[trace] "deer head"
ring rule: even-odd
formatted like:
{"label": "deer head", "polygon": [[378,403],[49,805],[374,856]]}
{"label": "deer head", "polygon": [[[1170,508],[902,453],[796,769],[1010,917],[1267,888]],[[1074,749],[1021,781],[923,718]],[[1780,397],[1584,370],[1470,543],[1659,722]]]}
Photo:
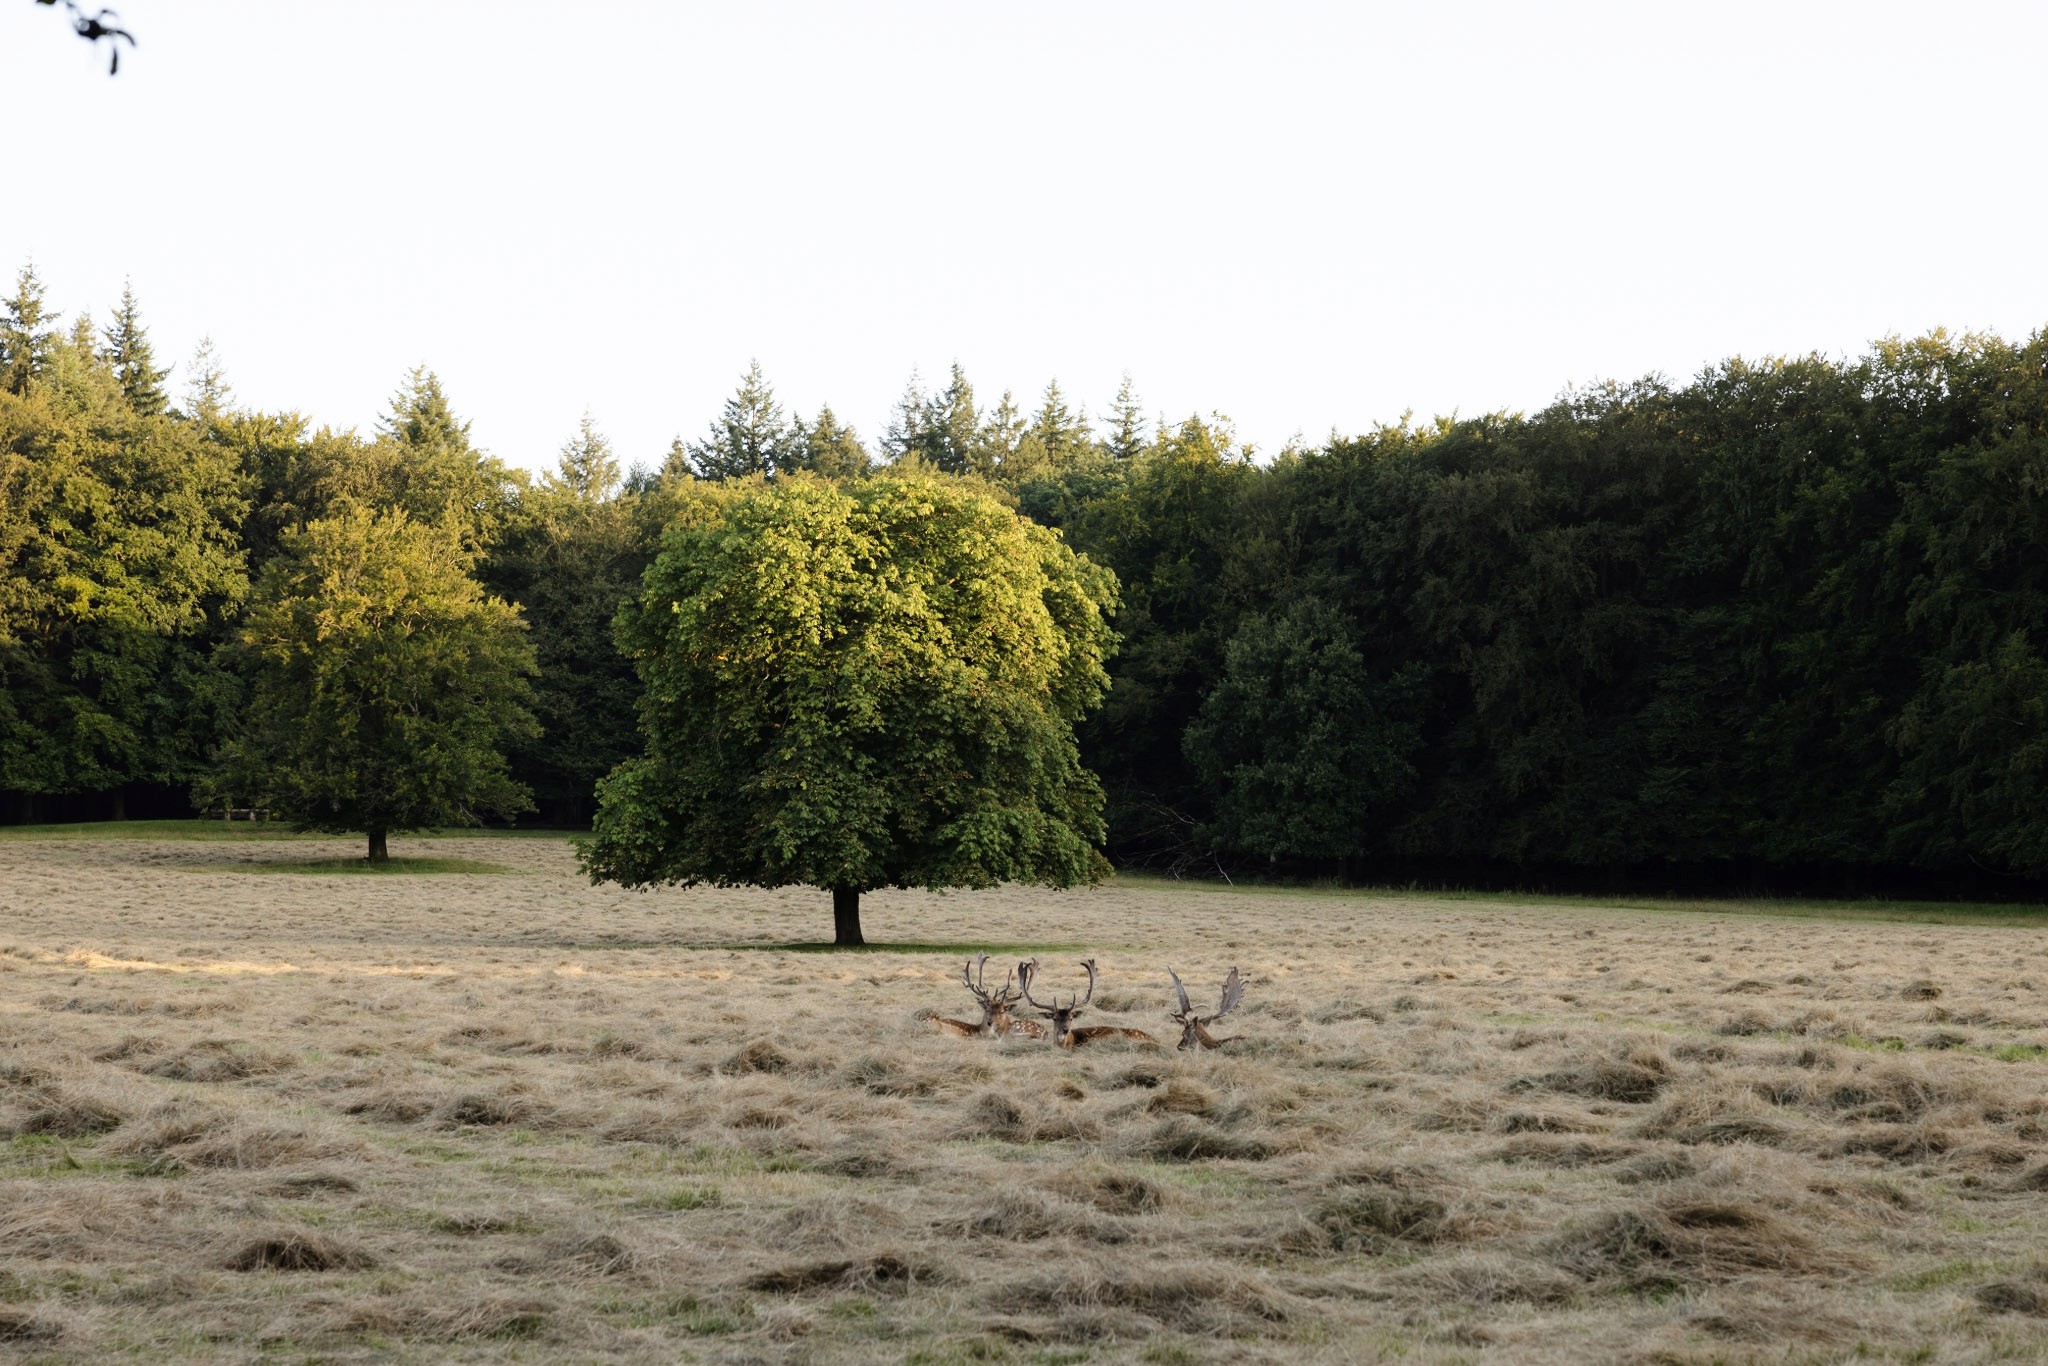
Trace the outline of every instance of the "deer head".
{"label": "deer head", "polygon": [[1031,995],[1030,988],[1037,970],[1036,960],[1032,959],[1020,964],[1016,972],[1023,1000],[1033,1007],[1038,1014],[1050,1022],[1052,1042],[1061,1046],[1071,1046],[1073,1020],[1092,999],[1097,979],[1097,968],[1092,958],[1082,963],[1088,977],[1087,994],[1062,1006],[1055,995],[1051,1004],[1039,1002]]}
{"label": "deer head", "polygon": [[1219,1007],[1207,1016],[1197,1014],[1180,979],[1169,966],[1168,972],[1173,982],[1179,1010],[1169,1012],[1169,1016],[1183,1028],[1177,1048],[1183,1050],[1191,1048],[1215,1048],[1237,1037],[1218,1039],[1209,1034],[1206,1026],[1221,1019],[1237,1006],[1242,997],[1244,984],[1237,967],[1233,966],[1225,979]]}
{"label": "deer head", "polygon": [[984,1034],[1004,1038],[1009,1032],[1012,1024],[1009,1008],[1022,997],[1013,985],[1015,973],[1000,987],[992,991],[986,988],[983,976],[989,954],[982,951],[972,963],[963,965],[963,984],[977,1000],[983,1010],[979,1030]]}

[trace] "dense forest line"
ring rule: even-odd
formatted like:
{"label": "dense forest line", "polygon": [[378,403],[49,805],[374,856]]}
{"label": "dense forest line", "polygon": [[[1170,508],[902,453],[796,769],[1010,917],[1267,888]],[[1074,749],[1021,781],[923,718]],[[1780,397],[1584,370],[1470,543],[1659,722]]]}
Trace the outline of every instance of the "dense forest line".
{"label": "dense forest line", "polygon": [[509,756],[543,822],[586,822],[596,780],[636,750],[637,678],[612,641],[612,618],[657,549],[662,526],[700,482],[804,470],[855,480],[888,463],[915,462],[991,489],[1118,576],[1111,696],[1083,731],[1084,753],[1107,787],[1113,859],[1186,871],[1433,881],[2039,894],[2048,863],[2048,340],[1943,335],[1882,342],[1857,359],[1728,360],[1679,385],[1656,379],[1572,391],[1543,412],[1402,423],[1257,460],[1218,418],[1149,423],[1129,382],[1094,423],[1053,384],[1032,406],[979,400],[959,368],[931,394],[913,382],[872,451],[832,411],[790,418],[756,367],[701,438],[628,470],[588,419],[538,477],[477,450],[434,375],[415,371],[370,436],[242,407],[204,348],[174,403],[132,294],[103,326],[51,317],[32,269],[21,272],[0,330],[0,820],[74,819],[178,812],[221,799],[215,759],[247,707],[247,662],[236,641],[255,586],[295,528],[348,509],[394,509],[446,531],[487,591],[520,605],[538,666],[530,706],[541,727]]}

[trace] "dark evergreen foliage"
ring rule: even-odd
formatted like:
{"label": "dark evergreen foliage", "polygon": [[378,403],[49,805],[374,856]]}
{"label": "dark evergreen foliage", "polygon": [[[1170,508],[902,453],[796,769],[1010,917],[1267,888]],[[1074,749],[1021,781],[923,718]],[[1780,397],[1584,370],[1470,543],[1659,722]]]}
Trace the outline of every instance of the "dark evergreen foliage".
{"label": "dark evergreen foliage", "polygon": [[703,442],[687,447],[687,464],[699,479],[718,480],[777,473],[804,466],[808,452],[774,396],[757,362],[752,362],[740,386]]}
{"label": "dark evergreen foliage", "polygon": [[30,263],[19,272],[15,293],[7,302],[5,319],[0,319],[0,389],[17,396],[27,394],[30,384],[48,369],[58,337],[54,317],[45,311],[43,284]]}
{"label": "dark evergreen foliage", "polygon": [[1543,413],[1393,427],[1251,470],[1185,428],[1105,480],[1043,479],[1020,491],[1023,506],[1118,571],[1126,596],[1112,698],[1088,751],[1115,795],[1113,849],[1124,857],[1293,863],[1298,870],[1579,879],[1622,871],[1676,883],[1885,888],[1924,877],[1986,893],[2048,876],[2048,598],[2048,342],[1936,336],[1882,343],[1861,360],[1728,361],[1679,389],[1656,381],[1569,394]]}
{"label": "dark evergreen foliage", "polygon": [[648,555],[644,533],[635,516],[640,499],[620,494],[617,460],[589,417],[563,448],[556,470],[525,495],[523,512],[493,555],[489,577],[495,590],[520,604],[539,666],[530,707],[541,728],[515,746],[510,755],[516,775],[533,789],[543,820],[578,827],[591,819],[597,781],[639,750],[635,715],[638,687],[631,662],[613,645],[612,620],[622,604],[637,593]]}
{"label": "dark evergreen foliage", "polygon": [[153,416],[165,411],[169,403],[161,384],[169,372],[156,366],[131,285],[124,285],[122,300],[112,323],[105,331],[101,357],[111,366],[129,405],[138,415]]}
{"label": "dark evergreen foliage", "polygon": [[828,404],[821,409],[816,419],[808,424],[798,420],[795,427],[802,468],[825,477],[841,479],[862,477],[872,470],[873,460],[853,429],[839,421]]}

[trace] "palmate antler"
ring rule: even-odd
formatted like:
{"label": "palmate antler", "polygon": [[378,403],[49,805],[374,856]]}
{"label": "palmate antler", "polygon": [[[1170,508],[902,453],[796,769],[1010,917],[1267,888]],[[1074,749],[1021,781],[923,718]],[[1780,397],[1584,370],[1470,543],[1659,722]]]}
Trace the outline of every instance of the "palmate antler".
{"label": "palmate antler", "polygon": [[1231,1012],[1242,999],[1244,984],[1237,967],[1233,964],[1225,980],[1218,1008],[1208,1015],[1198,1015],[1194,1010],[1184,986],[1172,968],[1168,968],[1180,1009],[1168,1013],[1182,1027],[1182,1034],[1176,1048],[1184,1050],[1193,1047],[1212,1050],[1241,1036],[1218,1038],[1211,1035],[1206,1028]]}

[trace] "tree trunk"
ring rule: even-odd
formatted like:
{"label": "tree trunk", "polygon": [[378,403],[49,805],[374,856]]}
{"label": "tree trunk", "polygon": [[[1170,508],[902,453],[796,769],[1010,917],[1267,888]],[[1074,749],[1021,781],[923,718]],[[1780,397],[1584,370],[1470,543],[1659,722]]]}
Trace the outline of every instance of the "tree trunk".
{"label": "tree trunk", "polygon": [[832,890],[835,934],[834,947],[856,947],[865,945],[859,922],[859,909],[860,889],[851,887],[835,886]]}
{"label": "tree trunk", "polygon": [[125,797],[125,788],[115,788],[112,794],[112,820],[118,822],[127,821],[127,811]]}
{"label": "tree trunk", "polygon": [[387,840],[387,832],[380,830],[368,831],[368,861],[373,864],[387,863],[389,859]]}

